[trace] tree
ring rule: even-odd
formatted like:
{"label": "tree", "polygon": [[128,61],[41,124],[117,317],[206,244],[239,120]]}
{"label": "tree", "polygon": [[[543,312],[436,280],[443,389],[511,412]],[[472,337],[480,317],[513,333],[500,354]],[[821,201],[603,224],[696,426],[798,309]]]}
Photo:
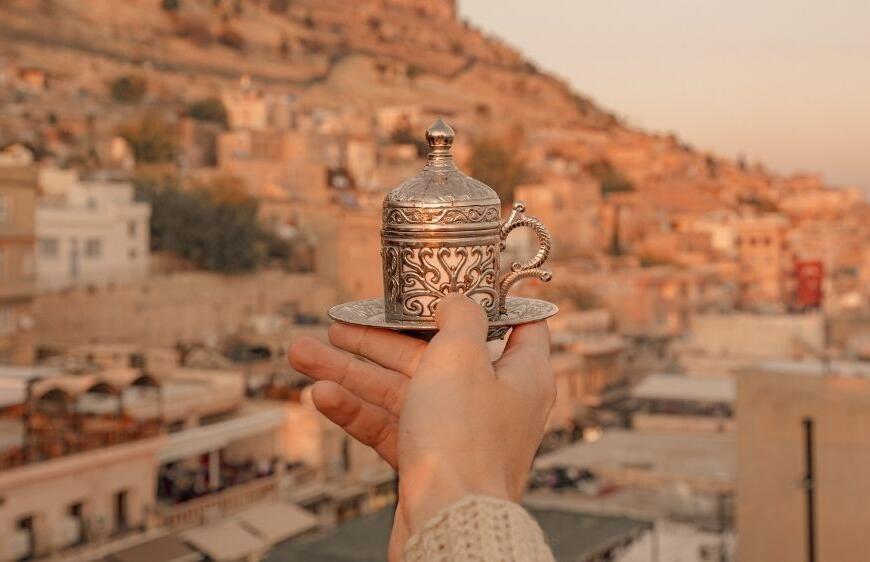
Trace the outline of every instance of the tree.
{"label": "tree", "polygon": [[513,201],[515,188],[525,180],[527,175],[524,160],[517,150],[510,144],[491,138],[484,138],[474,143],[469,163],[469,169],[472,176],[492,187],[498,194],[503,204]]}
{"label": "tree", "polygon": [[244,36],[237,30],[231,27],[224,27],[219,33],[217,38],[219,43],[223,45],[238,51],[244,51],[246,43]]}
{"label": "tree", "polygon": [[634,186],[631,180],[624,175],[621,171],[617,169],[607,160],[597,160],[590,163],[586,166],[587,171],[594,177],[599,180],[601,194],[605,198],[617,193],[634,192]]}
{"label": "tree", "polygon": [[147,90],[147,82],[143,77],[137,76],[122,76],[111,82],[111,92],[113,99],[121,103],[132,104],[140,102],[144,96]]}
{"label": "tree", "polygon": [[198,120],[215,122],[221,124],[225,129],[228,125],[228,117],[226,109],[220,98],[214,97],[200,99],[190,103],[187,107],[187,114],[191,117]]}
{"label": "tree", "polygon": [[175,23],[175,34],[187,40],[196,45],[203,47],[210,45],[214,38],[211,30],[207,22],[194,16],[189,16],[180,18]]}
{"label": "tree", "polygon": [[268,8],[272,13],[282,14],[286,13],[289,8],[291,4],[291,0],[269,0]]}
{"label": "tree", "polygon": [[137,198],[152,204],[151,227],[151,250],[171,252],[205,269],[230,274],[251,271],[264,264],[271,258],[285,259],[290,253],[288,245],[261,227],[257,220],[257,202],[246,194],[236,178],[225,177],[185,190],[179,187],[176,180],[170,179],[160,183],[141,179],[136,183]]}
{"label": "tree", "polygon": [[607,175],[600,179],[600,187],[602,195],[605,197],[618,193],[625,193],[634,191],[634,187],[631,181],[620,173],[616,172]]}
{"label": "tree", "polygon": [[406,77],[412,81],[416,79],[423,72],[422,68],[415,64],[411,64],[406,67]]}
{"label": "tree", "polygon": [[406,124],[395,129],[391,134],[390,139],[393,144],[410,144],[416,146],[417,155],[420,157],[426,156],[429,151],[429,146],[425,139],[412,131],[410,125]]}
{"label": "tree", "polygon": [[180,8],[181,0],[161,0],[161,7],[164,11],[171,12],[177,12]]}
{"label": "tree", "polygon": [[160,117],[153,113],[146,113],[137,121],[122,126],[119,130],[119,135],[130,144],[137,162],[144,163],[157,163],[171,161],[176,155],[176,145],[174,135],[169,125]]}

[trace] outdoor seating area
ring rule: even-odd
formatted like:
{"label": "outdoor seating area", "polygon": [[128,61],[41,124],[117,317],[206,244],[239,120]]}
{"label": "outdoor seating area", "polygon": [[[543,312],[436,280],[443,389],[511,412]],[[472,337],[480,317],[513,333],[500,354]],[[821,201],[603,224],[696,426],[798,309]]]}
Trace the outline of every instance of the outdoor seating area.
{"label": "outdoor seating area", "polygon": [[161,466],[158,473],[158,498],[161,503],[172,505],[184,502],[218,492],[262,478],[275,475],[281,459],[271,458],[249,459],[243,462],[220,461],[217,473],[213,473],[209,463],[209,454],[204,454],[194,461],[171,463]]}
{"label": "outdoor seating area", "polygon": [[[7,370],[0,372],[5,401],[0,416],[9,422],[2,427],[4,433],[0,450],[0,470],[156,436],[163,432],[160,414],[161,390],[157,380],[136,369],[111,369],[83,374],[72,374],[57,370]],[[154,403],[153,413],[147,417],[133,416],[125,407],[130,400],[138,402],[146,401]]]}

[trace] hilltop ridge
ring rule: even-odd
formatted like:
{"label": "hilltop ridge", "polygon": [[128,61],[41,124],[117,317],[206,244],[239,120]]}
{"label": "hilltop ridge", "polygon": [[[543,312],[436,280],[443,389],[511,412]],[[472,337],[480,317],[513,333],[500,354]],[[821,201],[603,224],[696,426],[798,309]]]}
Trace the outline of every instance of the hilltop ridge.
{"label": "hilltop ridge", "polygon": [[457,127],[473,135],[502,135],[520,128],[526,148],[544,175],[552,163],[583,168],[603,162],[631,180],[651,204],[674,210],[696,211],[748,200],[774,200],[811,184],[823,190],[822,181],[801,176],[794,181],[768,173],[764,168],[696,151],[676,138],[634,130],[559,79],[539,69],[514,48],[458,19],[454,0],[359,0],[350,11],[343,0],[128,0],[22,0],[0,4],[0,57],[19,66],[32,65],[47,69],[56,85],[56,99],[46,103],[63,111],[105,115],[107,80],[132,71],[149,75],[152,104],[165,106],[186,101],[177,99],[179,90],[190,98],[215,92],[247,76],[262,89],[294,94],[300,108],[356,109],[367,113],[389,105],[422,104],[451,116]]}

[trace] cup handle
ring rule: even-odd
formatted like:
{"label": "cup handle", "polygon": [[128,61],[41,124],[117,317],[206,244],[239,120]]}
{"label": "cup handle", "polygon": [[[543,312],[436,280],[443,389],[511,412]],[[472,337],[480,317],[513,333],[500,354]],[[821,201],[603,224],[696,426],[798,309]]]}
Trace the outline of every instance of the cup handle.
{"label": "cup handle", "polygon": [[499,299],[499,314],[506,314],[506,300],[507,294],[513,284],[522,279],[535,277],[547,282],[551,280],[553,274],[540,268],[549,256],[552,246],[552,238],[550,232],[537,218],[525,215],[525,205],[521,202],[516,202],[513,207],[513,211],[506,222],[500,227],[501,245],[503,250],[505,246],[505,241],[510,232],[519,227],[528,227],[533,229],[538,237],[539,247],[534,257],[525,263],[514,262],[511,266],[511,271],[503,276],[499,283],[498,289]]}

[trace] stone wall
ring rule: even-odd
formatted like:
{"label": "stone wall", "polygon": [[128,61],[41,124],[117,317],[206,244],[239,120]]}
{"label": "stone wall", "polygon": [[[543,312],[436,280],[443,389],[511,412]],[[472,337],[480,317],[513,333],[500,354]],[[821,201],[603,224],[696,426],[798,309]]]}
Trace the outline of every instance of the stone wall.
{"label": "stone wall", "polygon": [[737,431],[737,505],[738,559],[749,561],[780,560],[809,560],[807,549],[807,490],[805,482],[807,456],[811,454],[814,466],[813,488],[814,492],[816,561],[865,560],[870,549],[870,536],[867,532],[867,507],[870,501],[870,382],[866,378],[802,373],[748,372],[738,375],[736,409]]}
{"label": "stone wall", "polygon": [[178,343],[215,343],[249,325],[255,317],[276,314],[280,310],[317,316],[325,319],[327,308],[336,302],[335,291],[313,274],[293,274],[277,271],[268,271],[250,275],[228,276],[202,272],[185,272],[159,276],[141,282],[89,290],[83,289],[39,295],[35,307],[37,345],[105,343],[135,343],[142,346],[172,346]]}

